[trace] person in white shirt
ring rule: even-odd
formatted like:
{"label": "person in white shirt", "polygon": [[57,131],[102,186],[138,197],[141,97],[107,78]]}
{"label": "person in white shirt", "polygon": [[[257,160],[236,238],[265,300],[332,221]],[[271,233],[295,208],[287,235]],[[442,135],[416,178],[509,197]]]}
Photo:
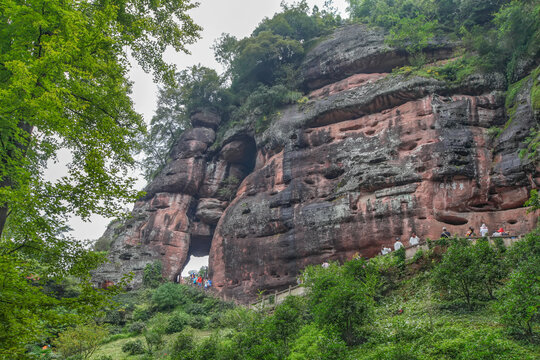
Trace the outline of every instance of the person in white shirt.
{"label": "person in white shirt", "polygon": [[480,236],[485,237],[488,232],[488,227],[484,224],[486,223],[483,223],[480,228]]}
{"label": "person in white shirt", "polygon": [[383,255],[385,255],[391,252],[392,251],[391,248],[388,248],[383,246],[383,250],[382,248],[381,253]]}
{"label": "person in white shirt", "polygon": [[399,236],[398,238],[397,236],[396,241],[394,245],[394,250],[396,251],[403,247],[402,241],[401,243]]}
{"label": "person in white shirt", "polygon": [[415,246],[419,244],[419,240],[420,240],[418,236],[413,232],[409,240],[410,246]]}

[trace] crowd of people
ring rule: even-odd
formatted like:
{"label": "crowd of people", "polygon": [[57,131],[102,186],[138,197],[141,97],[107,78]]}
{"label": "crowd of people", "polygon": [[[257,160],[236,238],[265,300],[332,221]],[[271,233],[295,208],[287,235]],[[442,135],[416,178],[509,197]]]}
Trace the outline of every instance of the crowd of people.
{"label": "crowd of people", "polygon": [[206,290],[211,287],[212,287],[212,283],[211,279],[202,276],[195,273],[191,273],[189,278],[188,283],[198,287],[204,288]]}
{"label": "crowd of people", "polygon": [[[415,246],[420,243],[420,239],[414,231],[409,238],[409,246]],[[507,236],[510,234],[501,227],[490,236],[494,237]],[[396,237],[393,247],[394,252],[400,249],[405,246],[401,241],[400,237]],[[479,237],[486,237],[489,231],[487,226],[483,223],[479,229]],[[475,232],[475,230],[473,227],[469,227],[468,231],[466,232],[465,237],[473,238],[478,236]],[[439,238],[451,238],[452,234],[448,231],[446,227],[442,227],[442,232]],[[385,245],[383,245],[381,252],[382,256],[392,252],[392,248]]]}

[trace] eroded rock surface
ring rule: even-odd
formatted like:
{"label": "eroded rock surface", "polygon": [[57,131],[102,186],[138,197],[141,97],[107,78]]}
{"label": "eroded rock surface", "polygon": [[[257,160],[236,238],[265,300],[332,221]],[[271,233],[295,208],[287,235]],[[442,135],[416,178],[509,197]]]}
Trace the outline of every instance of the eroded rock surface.
{"label": "eroded rock surface", "polygon": [[[536,225],[536,215],[527,213],[523,206],[532,188],[538,188],[539,168],[529,160],[518,156],[530,128],[538,125],[538,115],[531,110],[529,80],[516,97],[516,110],[510,122],[504,106],[505,78],[499,74],[477,74],[458,84],[449,84],[435,79],[389,75],[391,68],[407,63],[406,56],[382,43],[385,35],[356,25],[340,30],[319,45],[306,57],[304,74],[305,85],[312,90],[307,104],[291,106],[280,111],[281,115],[264,133],[257,134],[249,124],[227,131],[219,147],[210,151],[218,121],[193,120],[194,128],[184,133],[174,149],[171,162],[147,189],[147,196],[136,204],[132,218],[123,226],[110,229],[116,237],[111,253],[112,262],[96,274],[96,279],[117,281],[120,273],[134,269],[137,283],[141,282],[141,269],[149,262],[160,259],[164,265],[164,275],[173,280],[181,270],[190,254],[210,253],[210,273],[217,291],[225,297],[246,301],[253,299],[259,290],[273,291],[296,283],[296,277],[305,266],[325,261],[350,259],[356,252],[372,257],[399,235],[406,246],[411,231],[423,238],[438,238],[444,225],[453,233],[464,234],[470,225],[477,229],[485,222],[491,231],[502,226],[512,234],[526,233]],[[430,49],[434,59],[450,56],[450,46]],[[503,129],[498,138],[490,135],[495,127]]]}

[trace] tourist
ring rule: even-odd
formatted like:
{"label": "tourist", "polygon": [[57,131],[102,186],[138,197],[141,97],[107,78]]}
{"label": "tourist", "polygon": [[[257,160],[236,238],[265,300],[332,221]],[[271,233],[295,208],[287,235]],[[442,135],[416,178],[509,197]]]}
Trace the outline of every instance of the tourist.
{"label": "tourist", "polygon": [[383,245],[382,251],[381,249],[381,254],[384,255],[385,255],[391,252],[392,251],[391,248],[385,247]]}
{"label": "tourist", "polygon": [[415,246],[419,244],[419,240],[420,240],[418,236],[413,232],[409,240],[410,247],[411,246]]}
{"label": "tourist", "polygon": [[198,286],[202,286],[203,282],[203,278],[200,276],[199,276],[196,281]]}
{"label": "tourist", "polygon": [[442,228],[443,231],[440,237],[441,238],[449,238],[451,237],[451,233],[447,231],[447,228],[445,227]]}
{"label": "tourist", "polygon": [[484,224],[486,223],[483,223],[480,228],[480,236],[484,237],[488,233],[488,229],[486,225]]}
{"label": "tourist", "polygon": [[399,237],[396,237],[396,240],[394,244],[394,250],[396,251],[403,247],[403,246],[402,242],[401,242]]}
{"label": "tourist", "polygon": [[474,229],[473,227],[469,227],[469,229],[466,234],[465,236],[468,237],[474,237],[475,235]]}
{"label": "tourist", "polygon": [[322,265],[322,267],[326,269],[327,268],[329,267],[329,263],[325,261],[324,261]]}

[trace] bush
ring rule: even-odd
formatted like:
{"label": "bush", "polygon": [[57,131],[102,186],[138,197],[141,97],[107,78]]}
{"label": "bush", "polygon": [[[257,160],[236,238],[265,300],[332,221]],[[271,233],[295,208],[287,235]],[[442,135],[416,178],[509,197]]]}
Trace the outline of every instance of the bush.
{"label": "bush", "polygon": [[286,342],[293,335],[297,333],[300,328],[308,322],[311,318],[307,308],[307,301],[304,297],[294,296],[290,296],[285,299],[285,301],[276,307],[273,316],[270,317],[267,322],[267,328],[269,332],[269,335],[272,340],[280,340]]}
{"label": "bush", "polygon": [[152,353],[160,348],[163,344],[163,337],[161,332],[157,330],[153,329],[152,330],[148,330],[144,332],[144,338],[145,338],[148,349],[149,352]]}
{"label": "bush", "polygon": [[176,313],[171,317],[170,317],[167,324],[165,328],[165,333],[170,334],[182,331],[184,328],[188,323],[190,319],[190,318],[187,314],[183,313]]}
{"label": "bush", "polygon": [[300,329],[298,337],[291,346],[291,350],[287,360],[308,360],[312,359],[339,360],[343,360],[347,351],[347,347],[344,341],[336,334],[329,333],[320,329],[314,324],[309,324]]}
{"label": "bush", "polygon": [[184,308],[185,312],[191,315],[204,315],[207,311],[204,305],[200,303],[188,303]]}
{"label": "bush", "polygon": [[62,354],[62,356],[67,357],[77,356],[83,359],[89,359],[107,334],[107,331],[102,327],[96,324],[90,324],[86,325],[80,324],[73,328],[70,328],[59,335],[55,342],[56,347],[58,352]]}
{"label": "bush", "polygon": [[121,349],[123,352],[128,354],[129,355],[136,355],[145,353],[145,350],[141,340],[132,340],[134,341],[129,341],[124,344]]}
{"label": "bush", "polygon": [[147,264],[144,269],[143,274],[143,286],[150,288],[156,288],[163,282],[162,269],[162,265],[160,261],[155,261],[157,262]]}
{"label": "bush", "polygon": [[151,317],[153,312],[152,311],[148,304],[142,304],[140,305],[136,305],[132,315],[134,321],[147,321]]}
{"label": "bush", "polygon": [[157,288],[152,297],[152,302],[153,306],[159,310],[170,310],[183,303],[184,303],[185,299],[182,289],[179,285],[172,283],[166,283]]}
{"label": "bush", "polygon": [[206,325],[206,320],[203,316],[197,315],[192,317],[191,317],[188,322],[189,326],[196,329],[203,329]]}
{"label": "bush", "polygon": [[130,323],[129,330],[130,332],[136,334],[140,334],[144,331],[146,327],[145,323],[141,321],[138,321],[131,324]]}
{"label": "bush", "polygon": [[309,309],[313,315],[315,323],[322,328],[327,328],[339,333],[343,339],[350,345],[356,344],[361,340],[359,336],[360,327],[368,322],[371,316],[374,305],[373,297],[379,284],[379,278],[374,267],[370,266],[362,259],[356,259],[345,263],[342,267],[332,263],[327,269],[319,266],[309,266],[304,272],[304,281],[309,290],[308,295]]}
{"label": "bush", "polygon": [[191,352],[194,348],[194,337],[192,329],[186,328],[182,332],[178,334],[173,343],[171,350],[171,354],[174,359],[181,360],[191,360]]}

